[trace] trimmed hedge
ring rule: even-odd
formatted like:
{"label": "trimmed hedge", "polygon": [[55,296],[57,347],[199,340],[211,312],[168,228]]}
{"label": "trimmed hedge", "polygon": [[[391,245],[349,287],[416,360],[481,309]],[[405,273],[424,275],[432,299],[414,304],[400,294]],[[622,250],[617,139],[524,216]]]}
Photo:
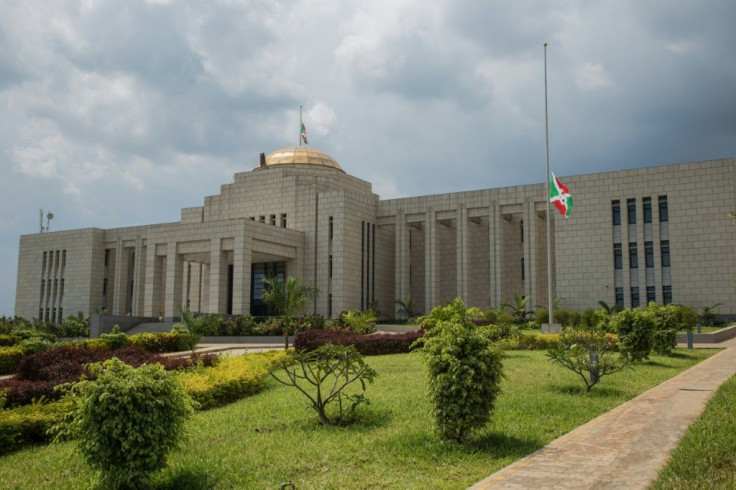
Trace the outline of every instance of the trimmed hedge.
{"label": "trimmed hedge", "polygon": [[418,331],[401,334],[391,334],[385,333],[381,334],[359,335],[349,331],[341,330],[307,330],[294,335],[294,348],[298,351],[306,350],[311,351],[327,343],[346,346],[353,344],[362,355],[374,355],[404,353],[409,352],[412,344],[422,336],[422,332]]}
{"label": "trimmed hedge", "polygon": [[72,405],[69,401],[64,400],[59,402],[49,403],[36,403],[11,410],[0,410],[0,456],[9,453],[29,444],[36,444],[48,442],[52,438],[48,434],[49,429],[62,421],[66,413],[70,410]]}
{"label": "trimmed hedge", "polygon": [[551,333],[534,333],[530,334],[525,334],[518,337],[507,338],[498,342],[499,347],[505,350],[541,350],[556,349],[559,345],[559,334]]}
{"label": "trimmed hedge", "polygon": [[223,358],[216,366],[206,369],[198,369],[179,373],[178,378],[187,392],[199,405],[199,409],[203,410],[218,407],[261,391],[265,388],[268,375],[287,354],[282,351],[278,351]]}
{"label": "trimmed hedge", "polygon": [[24,355],[23,350],[17,347],[0,347],[0,375],[13,374],[17,369]]}

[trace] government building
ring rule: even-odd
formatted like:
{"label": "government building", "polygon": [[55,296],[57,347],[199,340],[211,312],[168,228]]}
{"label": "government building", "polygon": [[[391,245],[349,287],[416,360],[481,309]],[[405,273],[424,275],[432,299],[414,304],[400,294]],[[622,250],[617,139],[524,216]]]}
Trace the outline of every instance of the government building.
{"label": "government building", "polygon": [[299,276],[321,291],[308,310],[334,318],[343,310],[375,308],[394,317],[396,301],[411,297],[420,313],[459,296],[472,306],[497,308],[517,293],[532,297],[531,306],[547,305],[547,269],[553,269],[553,296],[563,298],[561,307],[574,311],[598,306],[598,300],[634,307],[650,302],[684,304],[698,309],[722,302],[718,314],[736,314],[736,229],[728,213],[736,209],[736,169],[733,158],[583,175],[561,177],[576,202],[568,220],[552,208],[552,264],[546,260],[546,194],[545,183],[384,200],[372,192],[372,184],[348,174],[332,157],[312,147],[289,147],[262,156],[253,170],[235,174],[231,183],[222,185],[218,195],[205,197],[202,206],[182,209],[179,222],[109,229],[90,228],[25,235],[20,238],[15,315],[58,322],[70,314],[104,312],[114,315],[177,318],[183,306],[191,311],[225,314],[264,314],[263,294],[264,276]]}

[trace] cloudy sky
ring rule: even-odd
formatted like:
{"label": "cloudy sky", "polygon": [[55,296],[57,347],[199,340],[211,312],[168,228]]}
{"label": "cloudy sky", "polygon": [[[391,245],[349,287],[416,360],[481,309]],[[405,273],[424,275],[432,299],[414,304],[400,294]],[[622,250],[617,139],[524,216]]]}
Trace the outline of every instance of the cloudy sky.
{"label": "cloudy sky", "polygon": [[543,41],[549,41],[548,60],[551,163],[558,176],[736,156],[736,3],[731,0],[620,0],[508,1],[453,0],[153,1],[52,1],[0,0],[0,210],[0,314],[13,314],[19,235],[38,232],[38,209],[53,210],[52,230],[144,224],[179,220],[180,208],[200,205],[236,172],[256,167],[259,154],[298,143],[298,107],[303,104],[310,144],[332,155],[349,173],[374,183],[374,190],[384,198],[542,182],[544,178],[544,86]]}

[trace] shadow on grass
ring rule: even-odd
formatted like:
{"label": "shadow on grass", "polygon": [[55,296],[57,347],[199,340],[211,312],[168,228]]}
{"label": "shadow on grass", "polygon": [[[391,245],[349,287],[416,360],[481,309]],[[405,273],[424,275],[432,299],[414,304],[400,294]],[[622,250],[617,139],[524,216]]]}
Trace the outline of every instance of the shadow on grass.
{"label": "shadow on grass", "polygon": [[505,458],[509,457],[520,458],[529,454],[543,447],[545,443],[538,439],[522,439],[515,437],[496,431],[492,431],[481,436],[466,446],[474,452],[482,452],[496,458]]}
{"label": "shadow on grass", "polygon": [[175,467],[168,470],[159,481],[156,481],[152,487],[157,490],[197,490],[210,489],[215,487],[215,481],[204,469],[198,468],[191,468]]}
{"label": "shadow on grass", "polygon": [[579,384],[553,384],[548,386],[547,389],[552,392],[565,395],[586,396],[594,398],[601,398],[620,397],[625,396],[625,392],[617,388],[614,388],[598,384],[593,387],[590,392],[586,392],[586,387],[581,383]]}

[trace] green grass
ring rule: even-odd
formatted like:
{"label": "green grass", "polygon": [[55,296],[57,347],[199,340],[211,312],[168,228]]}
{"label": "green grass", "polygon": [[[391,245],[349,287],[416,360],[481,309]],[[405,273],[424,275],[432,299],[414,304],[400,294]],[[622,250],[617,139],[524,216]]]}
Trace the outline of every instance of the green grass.
{"label": "green grass", "polygon": [[736,432],[736,376],[733,376],[721,386],[706,406],[702,415],[691,425],[653,486],[654,489],[707,488],[731,489],[736,488]]}
{"label": "green grass", "polygon": [[[606,378],[586,396],[583,384],[571,372],[547,362],[544,351],[508,351],[504,364],[506,377],[491,423],[468,446],[442,442],[433,433],[430,407],[426,397],[426,376],[418,354],[369,357],[367,361],[380,374],[376,382],[368,387],[367,395],[373,404],[362,408],[359,419],[349,428],[321,427],[305,399],[294,389],[274,384],[270,390],[219,409],[197,413],[188,424],[190,438],[170,459],[170,467],[155,476],[156,488],[278,488],[281,483],[293,481],[298,489],[327,488],[465,488],[567,432],[714,354],[714,350],[678,350],[673,357],[653,356],[649,362]],[[31,448],[0,458],[0,488],[78,488],[87,486],[95,479],[73,450],[73,442]]]}

